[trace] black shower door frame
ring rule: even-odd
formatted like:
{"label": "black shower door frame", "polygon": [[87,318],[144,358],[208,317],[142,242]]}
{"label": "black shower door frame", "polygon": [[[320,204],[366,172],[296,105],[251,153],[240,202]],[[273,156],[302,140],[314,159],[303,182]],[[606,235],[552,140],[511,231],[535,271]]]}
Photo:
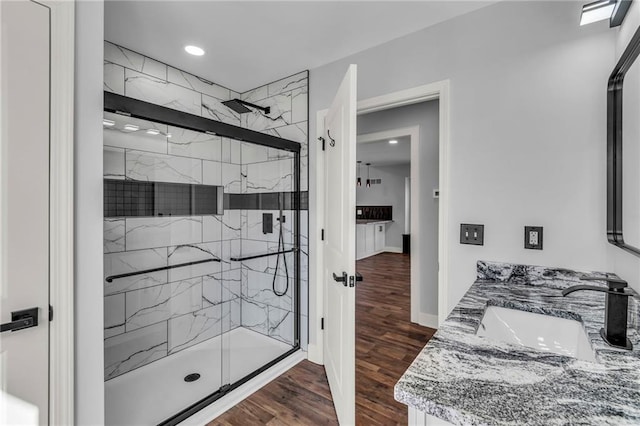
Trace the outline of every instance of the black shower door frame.
{"label": "black shower door frame", "polygon": [[293,141],[266,134],[158,105],[105,91],[104,96],[104,111],[172,126],[179,127],[203,133],[212,134],[242,142],[246,142],[277,149],[288,151],[294,153],[294,170],[293,207],[295,220],[294,227],[295,290],[294,305],[295,309],[294,328],[294,344],[293,348],[241,379],[231,384],[224,386],[159,424],[163,426],[171,426],[176,425],[252,379],[294,353],[300,350],[300,216],[301,202],[300,179],[300,157],[301,145]]}

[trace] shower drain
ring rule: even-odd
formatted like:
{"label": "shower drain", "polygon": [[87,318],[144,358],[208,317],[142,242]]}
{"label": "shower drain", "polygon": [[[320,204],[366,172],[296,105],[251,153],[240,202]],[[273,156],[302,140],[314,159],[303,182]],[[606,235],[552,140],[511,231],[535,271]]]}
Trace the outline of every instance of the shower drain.
{"label": "shower drain", "polygon": [[187,382],[193,382],[197,380],[201,377],[201,375],[197,373],[191,373],[184,377],[184,381]]}

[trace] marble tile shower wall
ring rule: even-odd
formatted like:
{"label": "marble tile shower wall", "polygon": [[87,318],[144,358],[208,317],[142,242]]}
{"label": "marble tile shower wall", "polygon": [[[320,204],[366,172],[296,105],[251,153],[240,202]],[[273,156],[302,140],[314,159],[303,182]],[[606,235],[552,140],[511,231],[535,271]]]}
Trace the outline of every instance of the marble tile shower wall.
{"label": "marble tile shower wall", "polygon": [[[287,288],[286,272],[280,257],[275,280],[276,256],[241,263],[228,261],[231,257],[277,250],[279,232],[278,212],[274,212],[274,233],[262,235],[262,210],[227,210],[223,216],[196,216],[169,218],[109,218],[104,221],[105,276],[202,259],[215,256],[226,260],[119,279],[105,285],[105,379],[109,379],[203,341],[241,325],[290,344],[293,333],[293,254],[287,254],[290,280],[288,292],[282,297],[276,296],[271,287],[280,292]],[[307,73],[302,73],[243,94],[238,93],[105,41],[105,90],[297,141],[302,144],[301,172],[302,176],[301,189],[307,191]],[[283,153],[217,137],[139,120],[128,119],[144,129],[155,128],[172,137],[104,130],[104,178],[144,180],[224,186],[224,193],[280,192],[292,189],[292,159]],[[306,348],[307,226],[307,213],[301,213],[302,341]],[[272,108],[270,116],[254,113],[240,116],[220,103],[236,96]],[[292,247],[292,211],[285,211],[284,234],[286,248]]]}

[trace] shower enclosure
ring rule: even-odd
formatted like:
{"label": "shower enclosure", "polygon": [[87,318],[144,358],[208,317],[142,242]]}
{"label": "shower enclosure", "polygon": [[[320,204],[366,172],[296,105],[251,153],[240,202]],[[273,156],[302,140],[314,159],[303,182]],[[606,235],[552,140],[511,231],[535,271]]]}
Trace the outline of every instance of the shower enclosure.
{"label": "shower enclosure", "polygon": [[104,251],[105,369],[106,424],[176,424],[299,349],[299,286],[300,144],[258,132],[111,93],[105,92],[104,137]]}

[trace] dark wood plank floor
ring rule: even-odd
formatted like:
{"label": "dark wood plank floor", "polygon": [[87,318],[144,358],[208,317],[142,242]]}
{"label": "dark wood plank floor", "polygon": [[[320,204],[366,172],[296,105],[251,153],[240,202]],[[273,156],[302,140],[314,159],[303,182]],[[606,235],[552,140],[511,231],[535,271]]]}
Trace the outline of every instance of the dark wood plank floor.
{"label": "dark wood plank floor", "polygon": [[[436,330],[410,324],[410,256],[401,254],[383,253],[357,262],[357,269],[366,279],[356,287],[356,421],[358,425],[380,425],[407,424],[407,408],[393,399],[393,386]],[[212,425],[337,425],[337,420],[323,367],[307,361],[303,361],[263,388],[209,424]]]}

